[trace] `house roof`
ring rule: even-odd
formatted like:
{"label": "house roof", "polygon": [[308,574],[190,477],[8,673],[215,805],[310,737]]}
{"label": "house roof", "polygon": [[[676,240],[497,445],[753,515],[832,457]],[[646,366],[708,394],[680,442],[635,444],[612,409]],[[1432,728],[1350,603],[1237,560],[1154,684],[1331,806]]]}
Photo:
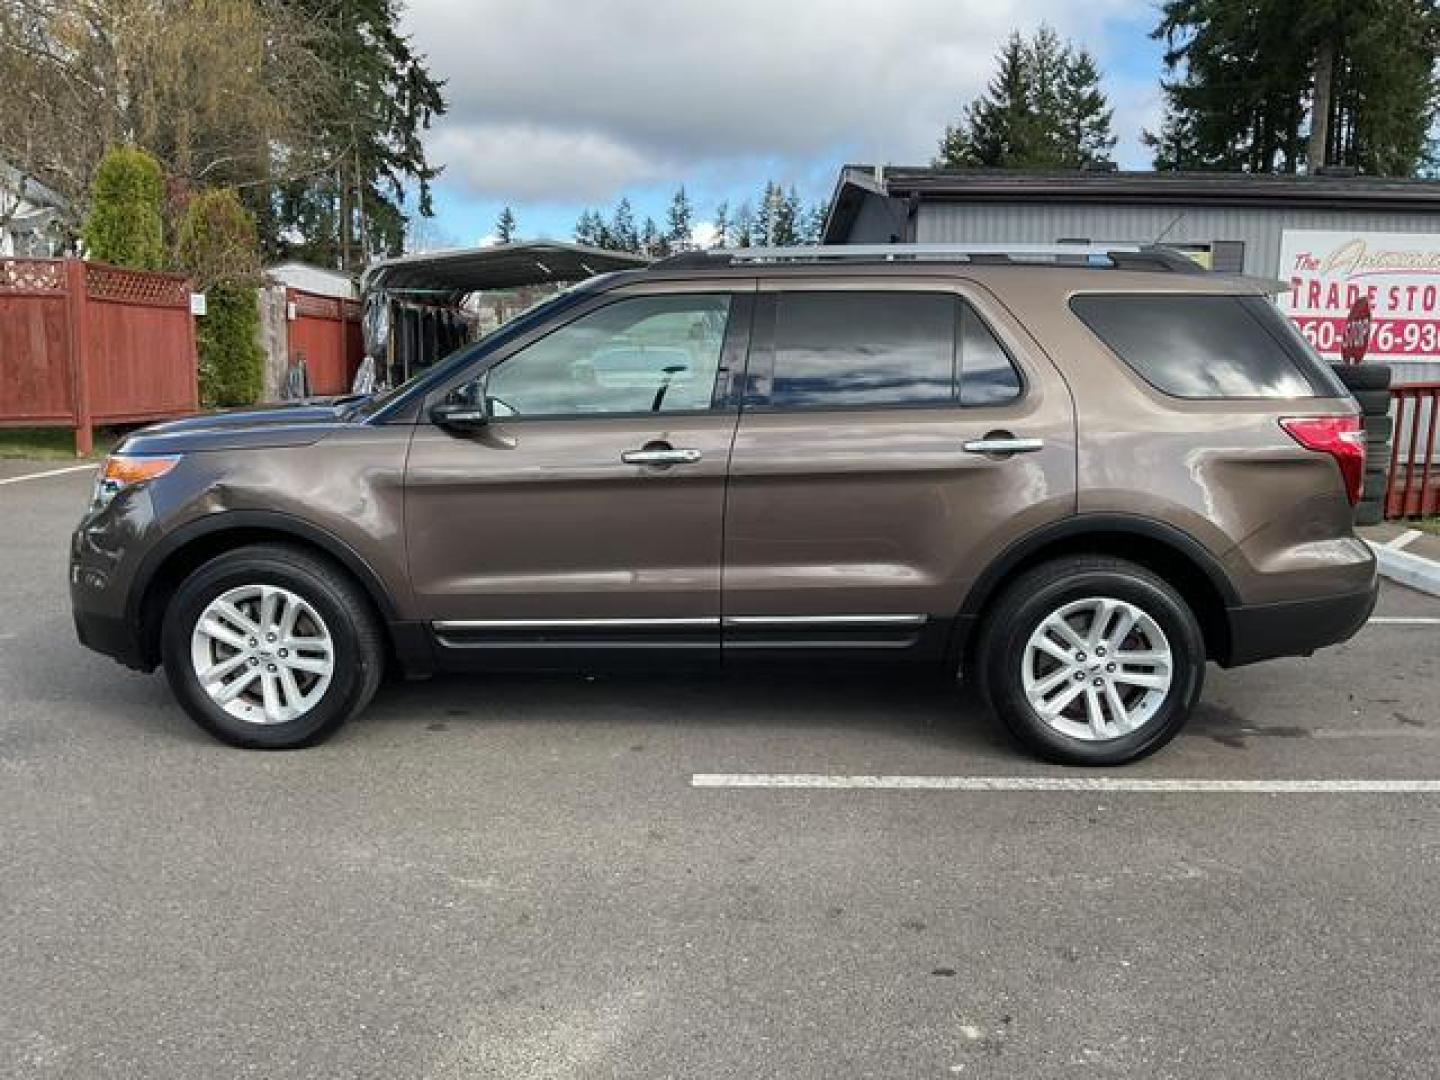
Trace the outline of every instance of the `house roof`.
{"label": "house roof", "polygon": [[1323,174],[1311,176],[1209,172],[1107,171],[1095,170],[1029,171],[847,165],[840,171],[825,228],[827,243],[844,238],[865,200],[875,198],[986,202],[1029,202],[1339,209],[1399,210],[1440,213],[1440,181]]}
{"label": "house roof", "polygon": [[272,280],[293,288],[332,297],[354,299],[358,294],[353,276],[341,271],[297,260],[287,260],[267,267],[265,273]]}
{"label": "house roof", "polygon": [[48,207],[60,210],[68,210],[69,202],[55,191],[0,158],[0,186],[18,195],[26,201],[39,207]]}

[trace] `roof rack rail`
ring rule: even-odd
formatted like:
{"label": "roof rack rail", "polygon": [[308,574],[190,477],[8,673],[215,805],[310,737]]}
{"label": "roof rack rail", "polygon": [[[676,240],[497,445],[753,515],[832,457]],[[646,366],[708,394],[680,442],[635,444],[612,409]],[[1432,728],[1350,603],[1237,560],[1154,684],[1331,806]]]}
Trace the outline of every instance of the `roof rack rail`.
{"label": "roof rack rail", "polygon": [[1125,244],[929,244],[829,245],[782,247],[756,247],[683,252],[651,263],[649,269],[690,269],[762,265],[897,262],[943,262],[994,265],[1085,266],[1116,269],[1159,270],[1182,273],[1205,273],[1203,266],[1176,249],[1155,245]]}

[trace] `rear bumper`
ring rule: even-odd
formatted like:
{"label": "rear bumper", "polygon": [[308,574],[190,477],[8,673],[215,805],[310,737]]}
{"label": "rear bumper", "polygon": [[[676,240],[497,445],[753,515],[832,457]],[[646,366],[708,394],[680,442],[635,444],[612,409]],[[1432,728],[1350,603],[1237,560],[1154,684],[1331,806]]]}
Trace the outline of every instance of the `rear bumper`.
{"label": "rear bumper", "polygon": [[1309,655],[1317,649],[1347,641],[1365,624],[1373,610],[1378,594],[1378,578],[1368,588],[1354,592],[1313,599],[1227,609],[1229,648],[1227,654],[1219,659],[1223,667],[1234,667],[1274,658]]}

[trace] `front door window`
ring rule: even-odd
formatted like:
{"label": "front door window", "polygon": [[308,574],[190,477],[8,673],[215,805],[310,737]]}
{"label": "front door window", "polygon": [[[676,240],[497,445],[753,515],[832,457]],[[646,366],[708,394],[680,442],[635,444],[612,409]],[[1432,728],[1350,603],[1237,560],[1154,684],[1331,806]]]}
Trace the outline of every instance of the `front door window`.
{"label": "front door window", "polygon": [[583,415],[666,413],[709,410],[715,393],[730,305],[729,295],[694,294],[627,298],[594,310],[502,361],[469,394],[484,393],[495,417],[557,417]]}

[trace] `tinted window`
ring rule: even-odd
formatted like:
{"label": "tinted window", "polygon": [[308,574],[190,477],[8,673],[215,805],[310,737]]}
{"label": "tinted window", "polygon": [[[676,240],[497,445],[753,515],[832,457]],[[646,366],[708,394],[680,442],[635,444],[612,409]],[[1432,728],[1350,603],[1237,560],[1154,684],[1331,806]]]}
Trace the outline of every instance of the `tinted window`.
{"label": "tinted window", "polygon": [[728,295],[688,295],[628,298],[592,311],[506,359],[488,373],[484,388],[495,416],[555,415],[702,410],[710,407],[719,368],[730,303]]}
{"label": "tinted window", "polygon": [[1329,391],[1299,364],[1282,332],[1272,321],[1283,318],[1266,299],[1256,297],[1183,295],[1094,295],[1074,297],[1071,308],[1102,341],[1141,377],[1165,393],[1184,398],[1277,398],[1308,397]]}
{"label": "tinted window", "polygon": [[976,311],[967,303],[961,301],[960,359],[961,377],[961,404],[980,406],[1004,403],[1018,397],[1021,390],[1019,375],[1004,348]]}
{"label": "tinted window", "polygon": [[955,399],[955,298],[947,294],[830,292],[826,293],[778,293],[775,298],[774,371],[769,403],[777,407],[797,409],[876,405],[951,404]]}

